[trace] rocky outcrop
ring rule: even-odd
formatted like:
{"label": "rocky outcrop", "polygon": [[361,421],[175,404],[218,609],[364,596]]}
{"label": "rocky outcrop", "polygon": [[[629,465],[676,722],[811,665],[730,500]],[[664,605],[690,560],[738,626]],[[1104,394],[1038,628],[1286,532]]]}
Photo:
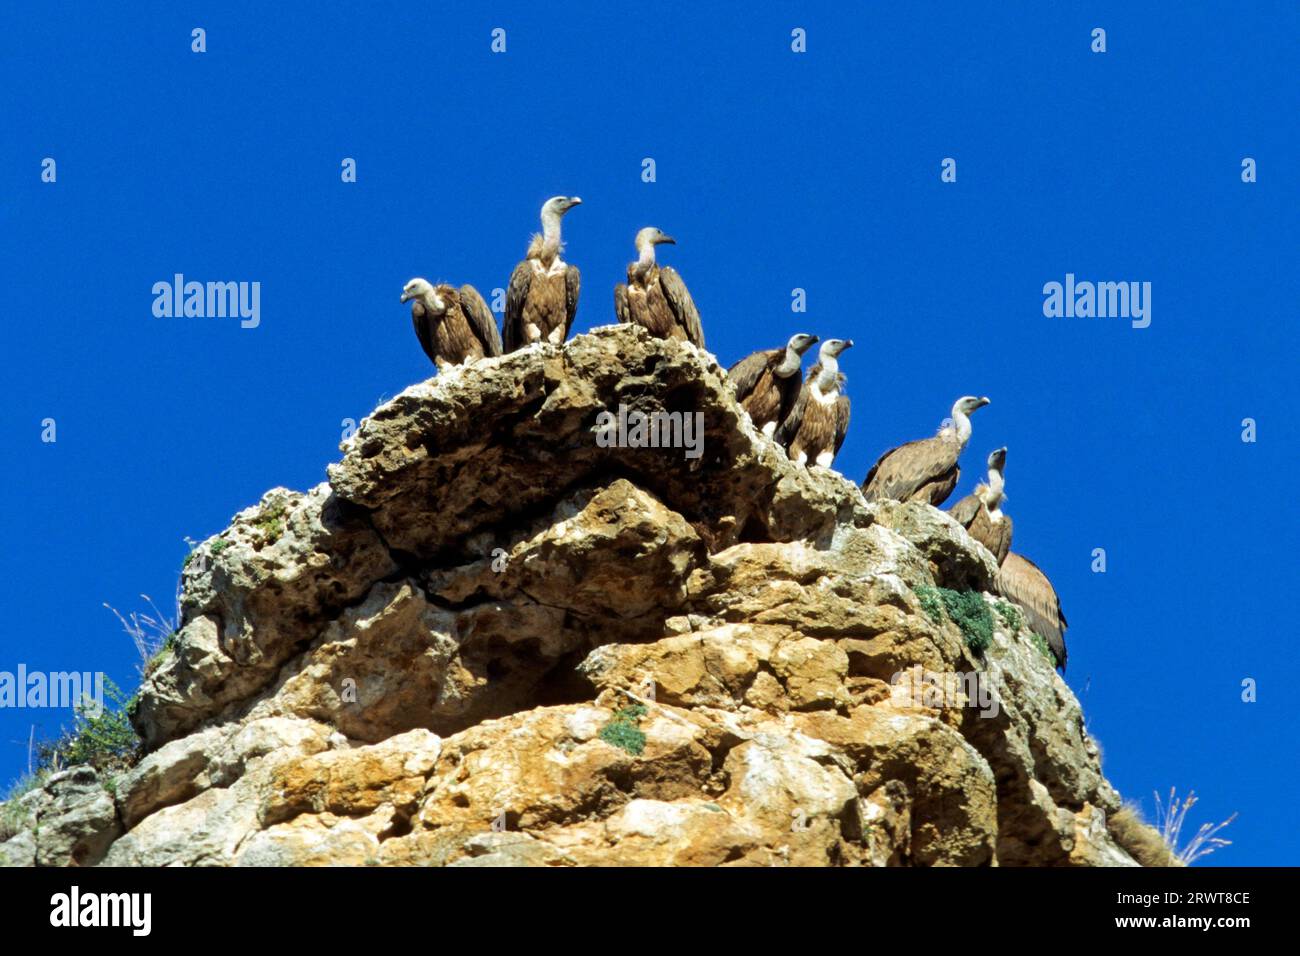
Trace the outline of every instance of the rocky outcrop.
{"label": "rocky outcrop", "polygon": [[[1074,695],[991,592],[995,561],[953,521],[928,505],[867,504],[854,484],[829,471],[796,467],[746,420],[711,356],[631,327],[613,327],[454,370],[408,389],[365,419],[322,485],[303,494],[276,488],[197,550],[184,573],[183,626],[174,645],[151,667],[133,717],[148,754],[106,791],[88,770],[50,783],[30,800],[50,826],[23,828],[0,848],[4,862],[136,865],[1133,865],[1107,828],[1121,801],[1104,778]],[[681,448],[604,448],[592,432],[598,413],[628,411],[702,414],[702,454],[689,458]],[[990,646],[973,652],[958,625],[924,597],[938,587],[982,593],[994,626]]]}
{"label": "rocky outcrop", "polygon": [[76,767],[50,775],[41,787],[30,791],[6,806],[7,830],[15,831],[11,837],[0,844],[0,866],[81,866],[99,864],[112,843],[122,832],[114,801],[94,770],[88,767]]}

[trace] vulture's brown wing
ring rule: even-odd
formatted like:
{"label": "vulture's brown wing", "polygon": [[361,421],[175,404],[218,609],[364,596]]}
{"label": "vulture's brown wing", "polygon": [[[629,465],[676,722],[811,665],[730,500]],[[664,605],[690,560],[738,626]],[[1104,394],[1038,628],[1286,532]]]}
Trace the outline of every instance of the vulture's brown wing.
{"label": "vulture's brown wing", "polygon": [[937,438],[931,438],[912,441],[886,452],[871,469],[863,483],[864,493],[868,500],[887,498],[902,502],[909,500],[914,494],[934,482],[942,482],[937,495],[931,490],[931,503],[937,505],[947,498],[956,483],[958,473],[955,467],[956,456],[961,450],[956,444]]}
{"label": "vulture's brown wing", "polygon": [[850,416],[850,398],[842,393],[836,403],[836,425],[834,447],[834,451],[837,455],[846,437]]}
{"label": "vulture's brown wing", "polygon": [[566,268],[565,280],[566,284],[566,318],[563,337],[567,340],[574,322],[580,289],[580,274],[578,269],[569,263]]}
{"label": "vulture's brown wing", "polygon": [[949,515],[960,524],[969,530],[981,506],[981,500],[976,495],[972,494],[966,496],[948,510]]}
{"label": "vulture's brown wing", "polygon": [[776,437],[779,443],[788,448],[798,433],[803,420],[809,399],[809,387],[806,379],[800,388],[799,394],[788,416],[779,426],[776,432]]}
{"label": "vulture's brown wing", "polygon": [[498,356],[502,354],[502,343],[495,319],[483,298],[472,285],[467,284],[460,287],[459,291],[462,309],[474,334],[481,344],[487,356]]}
{"label": "vulture's brown wing", "polygon": [[509,354],[527,344],[523,326],[523,309],[530,288],[533,271],[530,261],[525,259],[518,264],[512,274],[507,288],[506,305],[504,320],[504,351]]}
{"label": "vulture's brown wing", "polygon": [[881,474],[881,469],[886,466],[889,460],[903,446],[896,446],[883,453],[870,469],[860,485],[866,501],[874,501],[878,497],[884,497],[876,486],[877,482],[877,476]]}
{"label": "vulture's brown wing", "polygon": [[1032,562],[1017,553],[1010,552],[1001,566],[998,577],[998,585],[1001,593],[1019,605],[1025,611],[1028,627],[1046,640],[1059,668],[1064,672],[1066,663],[1066,648],[1064,638],[1066,623],[1055,591],[1046,575]]}
{"label": "vulture's brown wing", "polygon": [[412,321],[414,330],[425,354],[436,366],[436,353],[433,346],[431,331],[429,327],[429,316],[421,302],[417,301],[412,304]]}
{"label": "vulture's brown wing", "polygon": [[[989,511],[975,495],[969,495],[951,509],[949,513],[959,520],[968,513],[970,517],[969,523],[963,522],[972,538],[982,544],[995,558],[999,566],[1005,558],[1010,546],[1011,538],[1011,521],[1005,514],[995,521]],[[976,503],[972,506],[968,506],[971,499]]]}
{"label": "vulture's brown wing", "polygon": [[672,267],[663,267],[659,273],[659,279],[662,290],[679,326],[686,332],[688,340],[702,350],[705,346],[704,337],[699,313],[680,275]]}
{"label": "vulture's brown wing", "polygon": [[940,506],[948,499],[958,482],[960,474],[960,468],[954,463],[949,470],[930,483],[924,490],[924,495],[917,500],[924,500],[936,507]]}
{"label": "vulture's brown wing", "polygon": [[753,353],[736,363],[727,372],[727,380],[731,385],[738,401],[747,397],[753,390],[763,373],[769,366],[778,350],[761,350]]}
{"label": "vulture's brown wing", "polygon": [[621,283],[617,283],[614,290],[615,300],[615,315],[619,323],[627,324],[631,322],[630,314],[627,303],[627,288],[625,284]]}
{"label": "vulture's brown wing", "polygon": [[917,442],[912,442],[889,449],[883,453],[869,471],[861,484],[865,498],[869,501],[893,496],[888,492],[896,483],[895,475],[899,469],[893,460],[896,455],[900,455]]}
{"label": "vulture's brown wing", "polygon": [[1012,520],[1004,514],[1000,522],[994,525],[994,548],[990,549],[1000,565],[1004,562],[1008,554],[1012,539],[1013,527]]}

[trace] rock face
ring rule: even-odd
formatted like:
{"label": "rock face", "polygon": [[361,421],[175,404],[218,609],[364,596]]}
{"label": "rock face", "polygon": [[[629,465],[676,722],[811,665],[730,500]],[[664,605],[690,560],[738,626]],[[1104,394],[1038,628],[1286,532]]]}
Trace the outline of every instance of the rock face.
{"label": "rock face", "polygon": [[[866,504],[856,486],[831,472],[798,468],[747,422],[711,356],[627,325],[481,362],[411,387],[366,418],[323,484],[303,494],[276,488],[199,548],[184,574],[183,626],[174,647],[152,666],[133,718],[148,754],[107,791],[88,769],[67,771],[26,799],[36,825],[0,844],[3,862],[132,865],[1134,865],[1106,825],[1122,804],[1103,776],[1076,699],[1037,647],[996,612],[991,646],[974,653],[957,625],[922,599],[936,587],[987,593],[996,570],[991,556],[946,515],[926,505]],[[603,448],[593,429],[600,412],[701,413],[703,452],[692,458],[681,448]]]}

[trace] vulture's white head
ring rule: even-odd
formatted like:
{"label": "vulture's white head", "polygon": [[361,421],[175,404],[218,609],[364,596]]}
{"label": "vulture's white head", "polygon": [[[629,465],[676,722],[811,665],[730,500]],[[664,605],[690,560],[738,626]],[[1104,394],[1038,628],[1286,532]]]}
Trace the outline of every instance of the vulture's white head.
{"label": "vulture's white head", "polygon": [[675,244],[675,239],[664,233],[656,227],[648,226],[638,231],[635,240],[635,247],[639,252],[660,244]]}
{"label": "vulture's white head", "polygon": [[813,345],[819,341],[818,336],[805,333],[797,333],[790,338],[787,345],[787,348],[799,355],[803,355]]}
{"label": "vulture's white head", "polygon": [[853,345],[852,340],[830,339],[822,342],[819,351],[819,362],[821,366],[821,371],[813,383],[821,393],[827,394],[840,388],[838,357],[842,352]]}
{"label": "vulture's white head", "polygon": [[954,404],[952,410],[952,415],[954,419],[960,416],[968,416],[978,409],[990,404],[990,399],[986,397],[965,396],[958,399]]}
{"label": "vulture's white head", "polygon": [[1004,471],[1007,449],[1005,446],[990,453],[987,460],[987,464],[990,471],[994,471],[1001,473]]}
{"label": "vulture's white head", "polygon": [[437,293],[435,289],[426,279],[416,277],[408,281],[404,287],[400,302],[404,303],[415,299],[419,299],[436,312],[441,312],[445,310],[446,304]]}
{"label": "vulture's white head", "polygon": [[572,208],[582,203],[581,198],[576,196],[571,197],[561,196],[555,196],[547,200],[542,206],[541,215],[544,222],[549,218],[560,218]]}

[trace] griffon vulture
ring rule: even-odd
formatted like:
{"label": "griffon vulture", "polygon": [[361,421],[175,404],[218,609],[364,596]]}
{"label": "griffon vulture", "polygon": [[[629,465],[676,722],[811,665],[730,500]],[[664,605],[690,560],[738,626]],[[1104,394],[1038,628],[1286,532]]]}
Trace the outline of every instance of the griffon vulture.
{"label": "griffon vulture", "polygon": [[484,357],[502,355],[502,344],[495,320],[482,296],[469,284],[457,288],[447,284],[432,285],[424,278],[413,278],[405,285],[401,298],[402,303],[410,301],[413,327],[424,351],[439,370],[455,365],[469,363]]}
{"label": "griffon vulture", "polygon": [[951,422],[946,422],[935,437],[909,442],[885,452],[869,472],[862,484],[865,499],[872,501],[887,498],[902,502],[921,500],[937,507],[948,498],[956,484],[959,476],[958,460],[972,433],[968,415],[991,402],[985,397],[964,396],[956,401],[951,409]]}
{"label": "griffon vulture", "polygon": [[787,448],[790,459],[801,465],[811,463],[829,469],[844,440],[850,417],[850,400],[842,391],[845,376],[839,372],[837,357],[854,343],[850,340],[829,339],[820,345],[818,361],[808,372],[793,408],[778,430],[776,439]]}
{"label": "griffon vulture", "polygon": [[1054,657],[1057,668],[1065,671],[1067,654],[1064,636],[1068,624],[1060,608],[1058,596],[1046,575],[1028,559],[1011,551],[1002,564],[998,574],[998,586],[1002,594],[1020,606],[1025,611],[1028,628],[1045,639]]}
{"label": "griffon vulture", "polygon": [[533,236],[524,260],[517,265],[508,284],[504,325],[505,352],[510,352],[539,341],[559,344],[566,339],[573,323],[580,289],[580,275],[578,269],[562,260],[561,219],[568,211],[583,201],[578,197],[555,196],[546,201],[541,210],[542,234]]}
{"label": "griffon vulture", "polygon": [[792,336],[785,347],[754,352],[731,367],[727,373],[727,379],[734,391],[735,396],[747,413],[754,425],[770,438],[793,409],[801,389],[802,356],[819,338],[814,335],[799,333]]}
{"label": "griffon vulture", "polygon": [[686,340],[703,350],[704,338],[699,313],[680,275],[671,267],[661,267],[656,263],[655,248],[658,244],[675,244],[675,240],[655,227],[645,227],[638,232],[635,241],[638,257],[637,261],[629,264],[627,269],[628,283],[615,286],[615,312],[620,323],[637,323],[657,338]]}
{"label": "griffon vulture", "polygon": [[995,557],[1000,566],[1008,553],[1012,537],[1012,520],[1000,510],[1004,499],[1006,447],[991,452],[988,458],[988,482],[977,485],[973,493],[965,497],[950,509],[949,514],[963,526],[974,539],[986,547]]}

